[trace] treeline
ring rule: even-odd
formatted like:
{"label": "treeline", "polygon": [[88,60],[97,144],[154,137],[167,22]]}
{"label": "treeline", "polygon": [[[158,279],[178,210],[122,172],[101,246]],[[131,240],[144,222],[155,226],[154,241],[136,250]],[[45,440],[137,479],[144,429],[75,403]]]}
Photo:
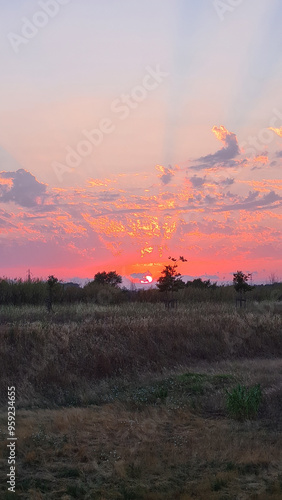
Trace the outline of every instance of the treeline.
{"label": "treeline", "polygon": [[0,305],[12,305],[19,306],[27,304],[42,305],[49,306],[53,304],[83,302],[112,303],[116,303],[120,301],[123,294],[122,290],[116,287],[109,285],[104,285],[91,282],[84,286],[83,288],[74,283],[62,283],[58,281],[53,283],[50,288],[50,281],[45,281],[37,279],[31,280],[24,280],[20,279],[12,280],[2,278],[0,281]]}
{"label": "treeline", "polygon": [[[161,291],[156,288],[151,288],[136,290],[130,290],[120,286],[120,282],[114,279],[114,283],[103,281],[101,275],[104,273],[98,273],[98,279],[95,279],[82,287],[74,283],[67,283],[53,282],[51,294],[50,293],[50,280],[46,281],[35,279],[21,280],[23,279],[12,280],[5,278],[0,279],[0,305],[10,305],[19,306],[27,304],[50,306],[50,295],[52,304],[93,303],[101,305],[116,304],[127,302],[149,302],[154,303],[164,301],[173,294],[173,297],[180,302],[231,302],[235,300],[236,294],[234,286],[218,285],[199,279],[187,282],[184,287],[176,291]],[[282,300],[282,283],[276,283],[271,285],[255,285],[252,290],[248,295],[248,300],[256,301],[269,300]]]}

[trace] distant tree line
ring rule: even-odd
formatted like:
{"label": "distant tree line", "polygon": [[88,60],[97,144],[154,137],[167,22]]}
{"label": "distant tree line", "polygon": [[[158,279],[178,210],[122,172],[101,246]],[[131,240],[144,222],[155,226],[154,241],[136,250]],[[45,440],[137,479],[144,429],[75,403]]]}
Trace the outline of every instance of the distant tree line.
{"label": "distant tree line", "polygon": [[114,271],[109,272],[100,272],[95,275],[94,280],[81,287],[77,284],[72,282],[66,283],[60,282],[54,275],[50,275],[46,281],[29,278],[25,280],[21,279],[12,280],[7,278],[0,278],[0,304],[5,305],[13,305],[18,306],[27,304],[42,305],[46,305],[50,312],[54,303],[62,303],[85,302],[90,301],[100,303],[118,302],[123,299],[124,291],[118,287],[122,282],[122,277]]}
{"label": "distant tree line", "polygon": [[249,285],[248,281],[249,277],[240,271],[234,274],[233,285],[219,285],[210,281],[199,278],[185,282],[177,269],[176,259],[172,259],[173,264],[164,268],[157,283],[157,288],[144,288],[137,290],[130,290],[121,286],[123,278],[114,271],[96,273],[93,280],[82,287],[75,283],[63,283],[51,274],[46,281],[38,279],[16,279],[0,278],[0,305],[8,305],[21,306],[26,304],[45,305],[51,312],[54,304],[70,304],[79,302],[94,303],[102,305],[113,304],[119,304],[125,302],[161,302],[168,292],[177,295],[177,299],[182,302],[193,302],[204,301],[227,302],[234,301],[236,296],[252,290],[252,300],[282,300],[282,283],[277,283],[266,285]]}

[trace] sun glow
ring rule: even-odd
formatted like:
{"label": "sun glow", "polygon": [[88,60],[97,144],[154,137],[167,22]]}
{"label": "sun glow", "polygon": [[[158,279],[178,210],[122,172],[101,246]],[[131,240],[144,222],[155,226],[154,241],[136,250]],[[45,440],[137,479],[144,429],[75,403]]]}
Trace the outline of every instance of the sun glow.
{"label": "sun glow", "polygon": [[147,275],[143,277],[140,281],[140,283],[145,284],[149,284],[153,282],[153,277],[151,275]]}

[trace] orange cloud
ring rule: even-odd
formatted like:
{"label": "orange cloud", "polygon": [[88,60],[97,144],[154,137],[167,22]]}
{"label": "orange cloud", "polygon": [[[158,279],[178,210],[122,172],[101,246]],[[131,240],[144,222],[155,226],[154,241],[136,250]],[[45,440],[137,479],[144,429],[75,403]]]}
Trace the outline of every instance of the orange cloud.
{"label": "orange cloud", "polygon": [[[45,265],[51,247],[59,265],[70,268],[73,275],[76,264],[84,270],[82,275],[94,275],[95,270],[112,269],[113,261],[119,273],[126,275],[128,270],[140,270],[139,280],[147,276],[158,277],[163,265],[160,261],[170,255],[178,255],[179,251],[188,258],[189,264],[183,266],[192,273],[216,272],[222,268],[221,260],[225,255],[229,262],[229,269],[237,269],[237,260],[243,258],[253,260],[260,251],[261,267],[267,259],[274,262],[281,253],[281,213],[273,213],[274,207],[277,212],[282,210],[282,179],[263,179],[261,172],[259,177],[243,178],[224,178],[222,174],[212,174],[220,166],[232,166],[239,151],[237,137],[223,126],[212,128],[215,138],[223,142],[223,147],[215,153],[201,158],[200,168],[210,168],[202,175],[189,174],[182,168],[158,165],[147,178],[143,173],[113,175],[112,179],[89,179],[88,186],[68,188],[46,188],[40,204],[27,202],[18,197],[24,203],[12,206],[16,214],[11,214],[10,200],[0,205],[0,224],[2,261],[12,260],[10,249],[5,241],[18,242],[14,245],[15,253],[19,242],[26,242],[27,251],[23,261],[27,269],[30,265],[30,259],[36,258]],[[268,163],[268,154],[265,150],[252,161],[263,164]],[[5,185],[1,188],[6,190],[13,179],[1,176]],[[151,270],[148,261],[155,267]],[[156,174],[161,180],[156,182]],[[161,181],[166,187],[160,187]]]}
{"label": "orange cloud", "polygon": [[71,221],[69,216],[57,216],[55,220],[55,222],[57,230],[57,232],[60,227],[65,233],[72,234],[74,238],[76,235],[81,235],[86,232],[86,228],[85,228],[81,225],[75,224],[72,220]]}
{"label": "orange cloud", "polygon": [[0,185],[7,186],[11,188],[12,188],[13,184],[13,180],[10,178],[1,178],[0,176]]}
{"label": "orange cloud", "polygon": [[96,179],[89,179],[87,183],[89,187],[107,187],[109,183],[113,182],[113,180],[107,179],[102,180]]}
{"label": "orange cloud", "polygon": [[221,125],[220,127],[214,126],[212,129],[212,131],[215,135],[217,139],[223,142],[225,142],[227,137],[232,135],[225,127]]}
{"label": "orange cloud", "polygon": [[258,155],[254,158],[254,162],[259,163],[266,164],[268,161],[268,156],[266,155]]}
{"label": "orange cloud", "polygon": [[176,173],[174,172],[179,170],[179,167],[173,167],[170,165],[167,167],[165,167],[161,165],[157,165],[156,168],[160,173],[161,174],[157,176],[162,180],[163,184],[167,184],[171,181],[175,174]]}
{"label": "orange cloud", "polygon": [[92,218],[89,214],[81,214],[85,221],[87,221],[91,228],[95,230],[98,234],[102,234],[110,236],[117,236],[117,235],[121,237],[127,235],[126,227],[121,221],[117,221],[106,216],[102,216],[97,218]]}
{"label": "orange cloud", "polygon": [[242,183],[248,184],[258,191],[263,192],[269,192],[269,190],[282,190],[282,180],[276,179],[264,179],[260,181],[253,180],[249,181],[239,181]]}
{"label": "orange cloud", "polygon": [[141,250],[141,257],[144,257],[145,254],[149,254],[153,252],[154,248],[151,246],[147,246],[149,247],[146,247],[142,249]]}
{"label": "orange cloud", "polygon": [[282,127],[278,128],[269,127],[269,130],[271,130],[280,137],[282,138]]}

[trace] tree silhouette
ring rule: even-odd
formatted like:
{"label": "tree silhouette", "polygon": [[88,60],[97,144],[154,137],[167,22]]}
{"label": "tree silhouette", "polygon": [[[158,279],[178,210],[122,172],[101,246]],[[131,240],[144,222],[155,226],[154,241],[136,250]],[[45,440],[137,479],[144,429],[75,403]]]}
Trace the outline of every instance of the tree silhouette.
{"label": "tree silhouette", "polygon": [[238,300],[240,304],[240,307],[242,307],[243,302],[246,303],[246,299],[244,298],[243,297],[246,292],[251,291],[252,291],[254,287],[248,284],[248,280],[251,278],[251,274],[245,274],[241,271],[237,271],[237,272],[233,274],[233,284],[236,291],[239,295],[239,299],[236,299],[236,304]]}
{"label": "tree silhouette", "polygon": [[245,274],[241,271],[236,271],[238,272],[233,274],[233,282],[235,290],[240,293],[245,293],[245,292],[253,290],[254,287],[248,284],[248,280],[251,278],[251,274]]}
{"label": "tree silhouette", "polygon": [[163,275],[157,280],[157,285],[158,289],[162,292],[167,292],[171,291],[173,295],[173,292],[185,287],[185,284],[180,273],[177,272],[178,265],[177,264],[178,261],[184,262],[188,261],[181,255],[178,260],[172,257],[167,257],[175,263],[172,265],[166,265],[161,273]]}
{"label": "tree silhouette", "polygon": [[52,312],[53,296],[54,289],[57,283],[58,283],[58,279],[52,275],[48,276],[47,284],[48,286],[48,291],[47,306],[48,312]]}
{"label": "tree silhouette", "polygon": [[187,281],[186,286],[188,288],[193,288],[210,289],[214,289],[217,287],[217,283],[211,283],[210,279],[204,281],[200,278],[197,278],[192,281]]}
{"label": "tree silhouette", "polygon": [[94,283],[104,285],[109,285],[115,287],[122,283],[122,276],[119,275],[114,271],[107,272],[103,271],[104,272],[99,272],[95,274],[94,279]]}

